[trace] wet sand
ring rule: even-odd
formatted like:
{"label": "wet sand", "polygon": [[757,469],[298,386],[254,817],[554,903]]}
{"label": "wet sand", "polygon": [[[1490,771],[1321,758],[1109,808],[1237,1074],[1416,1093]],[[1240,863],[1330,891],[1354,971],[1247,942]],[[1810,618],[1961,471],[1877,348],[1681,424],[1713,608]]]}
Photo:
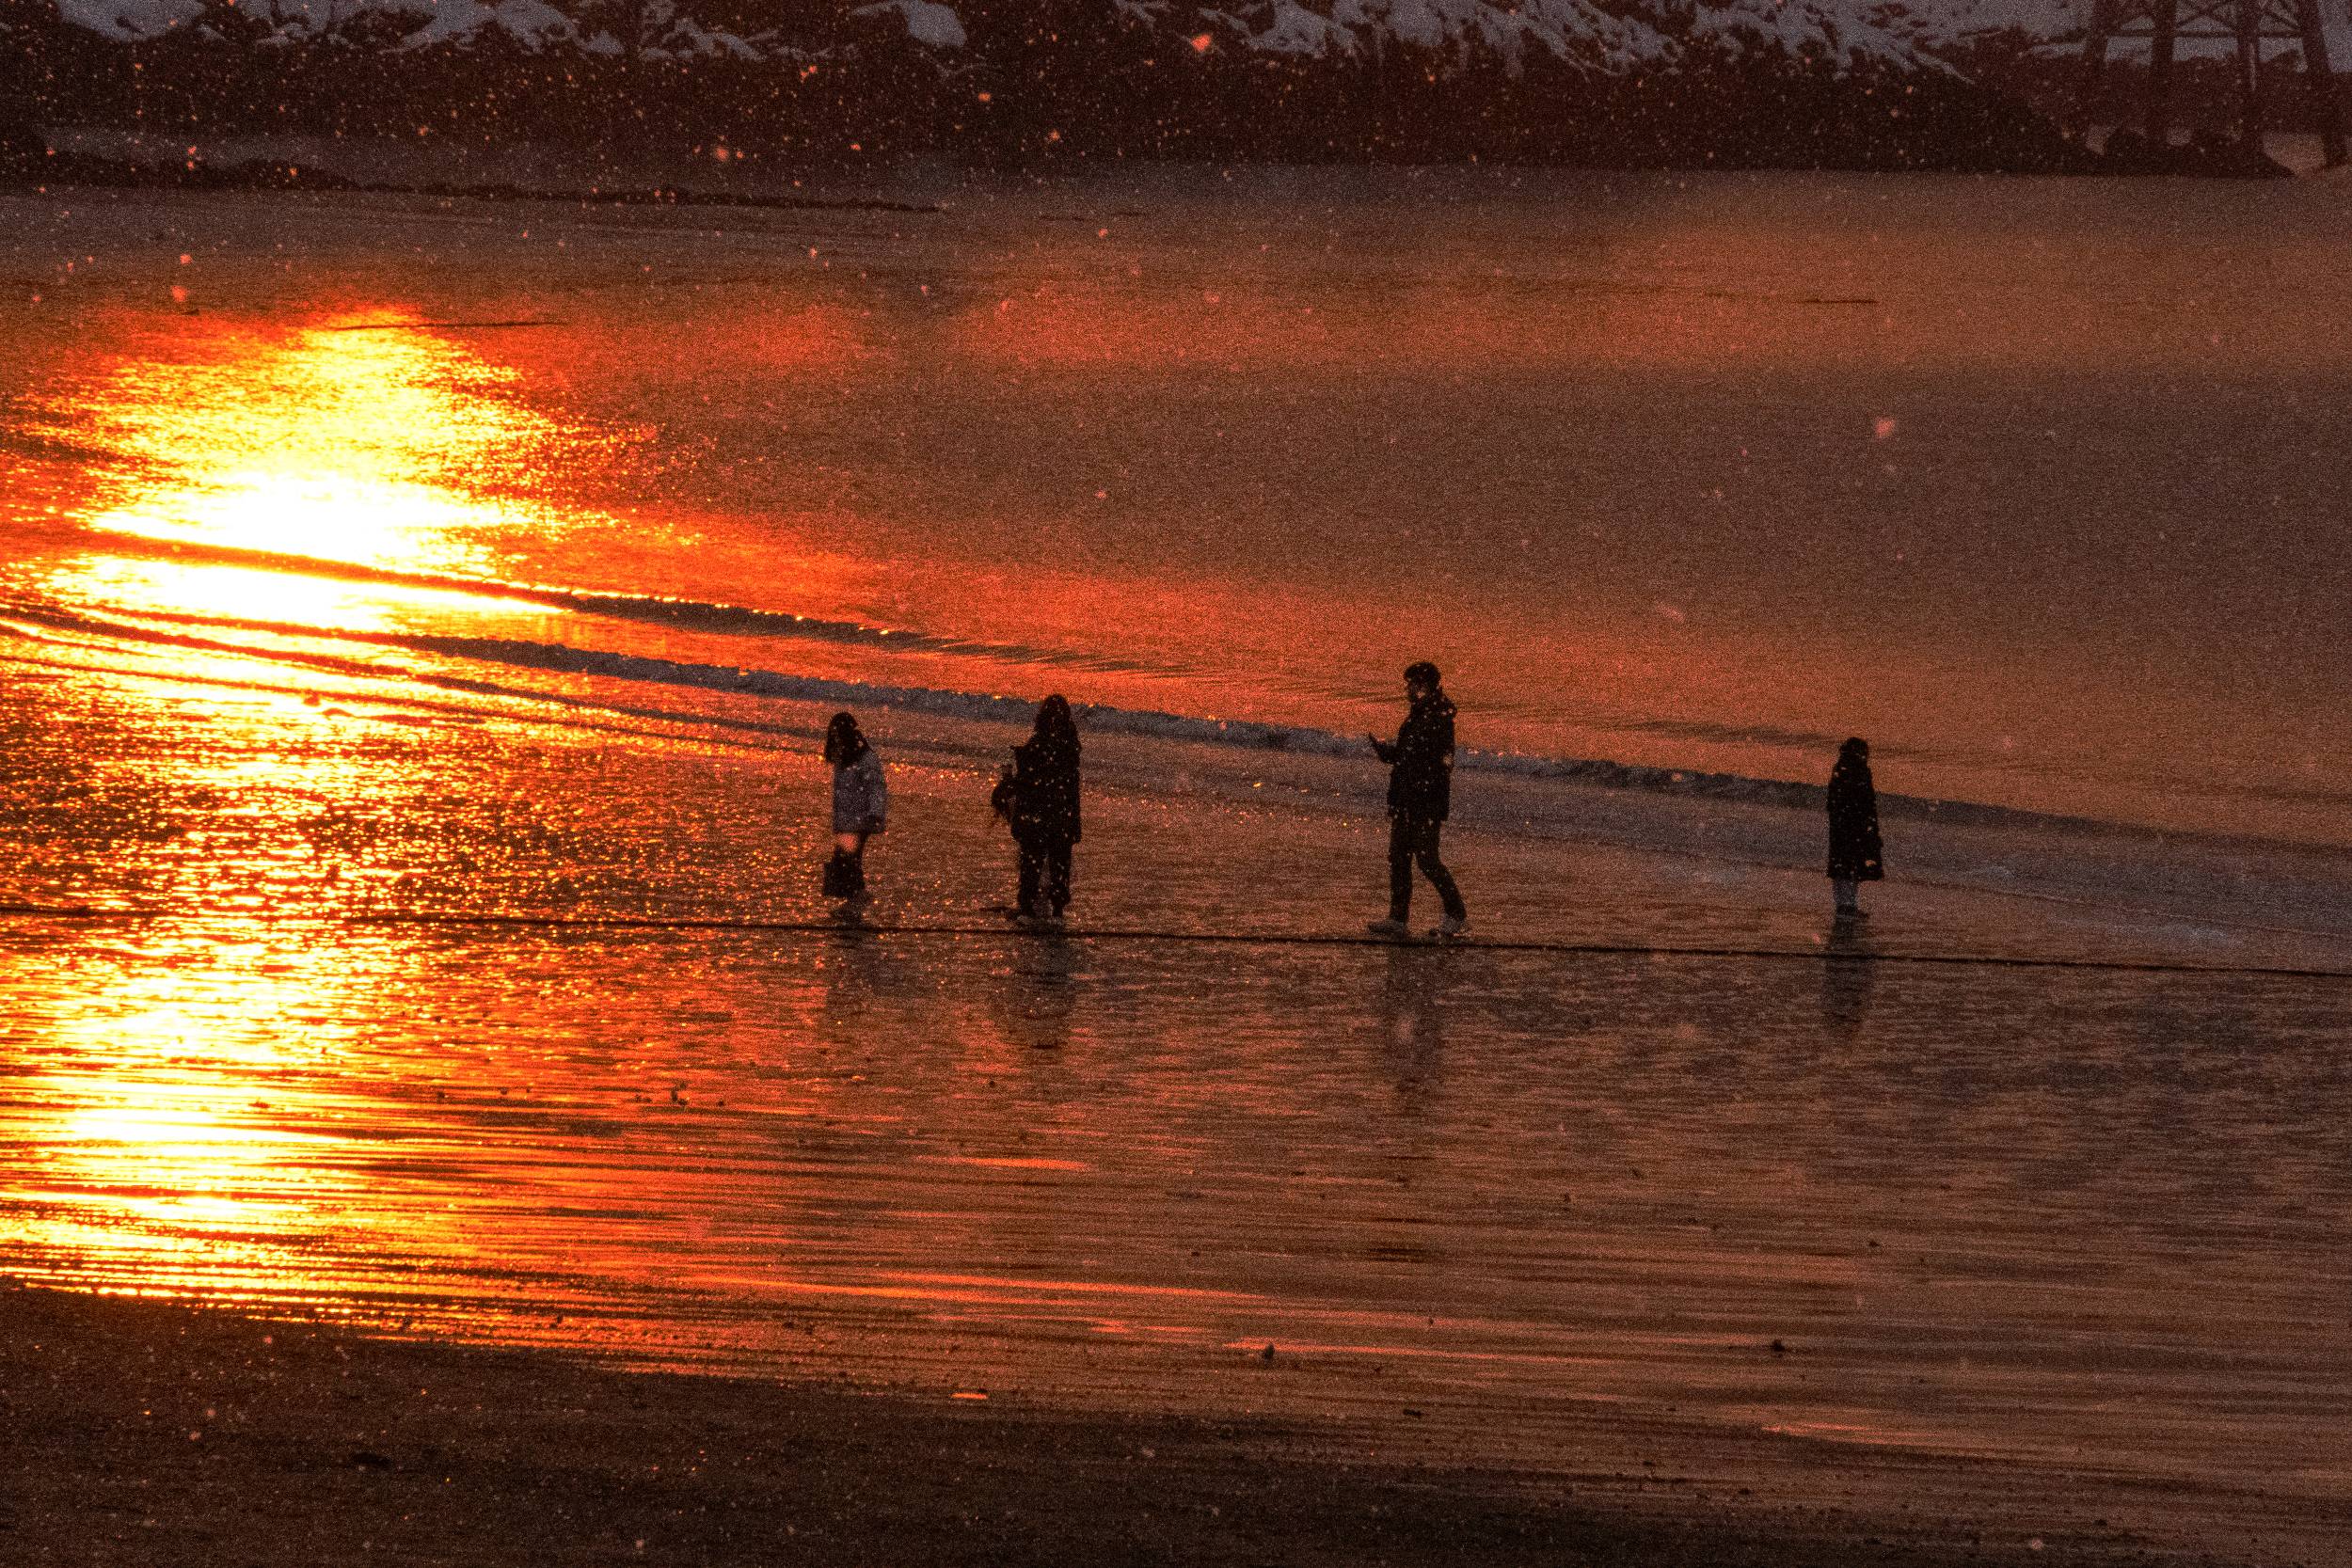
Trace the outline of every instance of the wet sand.
{"label": "wet sand", "polygon": [[1330,1431],[847,1392],[816,1384],[613,1372],[550,1354],[380,1342],[337,1328],[8,1287],[0,1294],[0,1541],[12,1563],[522,1562],[1338,1563],[1587,1563],[1729,1568],[2197,1562],[2087,1513],[2065,1477],[1957,1462],[1867,1461],[1787,1439],[1769,1445],[1771,1481],[1731,1487],[1724,1474],[1758,1470],[1760,1442],[1597,1416],[1565,1467],[1463,1469],[1396,1461],[1373,1443]]}
{"label": "wet sand", "polygon": [[[837,1387],[934,1415],[970,1403],[1063,1432],[1295,1432],[1248,1465],[1305,1465],[1293,1490],[1326,1495],[1351,1463],[1421,1466],[1470,1523],[1563,1477],[1624,1503],[1704,1524],[1745,1489],[1784,1544],[1815,1523],[1855,1552],[1910,1508],[1947,1543],[2115,1539],[2247,1562],[2323,1561],[2345,1525],[2343,1144],[2343,983],[2254,966],[2332,952],[2249,929],[1899,881],[1873,893],[1880,918],[1838,953],[1825,950],[1818,872],[1513,832],[1482,802],[1450,845],[1486,928],[1510,936],[1744,948],[1748,956],[1248,944],[1251,935],[1334,935],[1378,904],[1377,807],[1279,770],[1218,782],[1216,757],[1106,737],[1094,747],[1077,931],[1045,942],[989,929],[1009,859],[982,805],[993,745],[887,715],[898,822],[874,851],[878,920],[955,935],[767,927],[818,919],[818,710],[778,707],[770,747],[636,740],[503,715],[463,727],[375,724],[214,686],[196,670],[137,680],[92,673],[5,693],[21,899],[121,905],[119,916],[0,925],[0,1270],[51,1286],[189,1299],[514,1354],[412,1364],[495,1381],[678,1389],[661,1420],[698,1433],[716,1388],[753,1432],[762,1402]],[[420,1447],[472,1442],[428,1402],[408,1429]],[[1093,927],[1166,930],[1174,940],[1097,941]],[[377,1422],[335,1440],[389,1456]],[[619,1370],[739,1376],[612,1383]],[[2106,968],[2011,967],[2028,954]]]}

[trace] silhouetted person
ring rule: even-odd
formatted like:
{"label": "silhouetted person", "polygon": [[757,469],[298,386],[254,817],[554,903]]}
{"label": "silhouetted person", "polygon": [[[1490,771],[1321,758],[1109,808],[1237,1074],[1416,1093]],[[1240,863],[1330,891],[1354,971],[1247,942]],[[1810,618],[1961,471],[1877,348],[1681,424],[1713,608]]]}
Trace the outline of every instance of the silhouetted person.
{"label": "silhouetted person", "polygon": [[1041,703],[1032,736],[1013,751],[1014,766],[1003,800],[1019,853],[1018,914],[1023,918],[1059,921],[1071,898],[1072,849],[1081,837],[1079,768],[1080,744],[1068,701],[1057,693]]}
{"label": "silhouetted person", "polygon": [[822,755],[833,769],[832,798],[834,849],[826,866],[823,885],[826,895],[841,899],[853,911],[867,897],[863,860],[867,838],[885,828],[889,799],[881,762],[863,734],[852,714],[837,712],[829,722]]}
{"label": "silhouetted person", "polygon": [[1454,752],[1454,706],[1442,693],[1438,667],[1423,660],[1408,666],[1404,674],[1409,709],[1393,744],[1368,736],[1380,759],[1391,766],[1389,786],[1391,904],[1388,918],[1367,926],[1375,935],[1395,936],[1406,934],[1415,866],[1428,878],[1439,895],[1445,915],[1437,931],[1450,937],[1467,928],[1467,911],[1454,880],[1439,860],[1439,832],[1450,813],[1450,782]]}
{"label": "silhouetted person", "polygon": [[1844,741],[1826,788],[1829,842],[1827,874],[1832,880],[1836,920],[1850,922],[1867,918],[1858,904],[1858,884],[1883,879],[1882,841],[1867,740],[1854,736]]}

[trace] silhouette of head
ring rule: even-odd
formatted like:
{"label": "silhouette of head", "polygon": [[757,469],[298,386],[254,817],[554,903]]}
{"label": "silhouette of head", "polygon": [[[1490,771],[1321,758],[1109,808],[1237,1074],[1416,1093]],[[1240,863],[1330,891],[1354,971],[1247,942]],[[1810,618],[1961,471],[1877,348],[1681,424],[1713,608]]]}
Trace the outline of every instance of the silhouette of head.
{"label": "silhouette of head", "polygon": [[838,767],[855,763],[869,748],[854,717],[850,712],[843,711],[835,714],[830,721],[824,741],[823,755],[826,762]]}
{"label": "silhouette of head", "polygon": [[1050,695],[1041,703],[1036,717],[1034,733],[1037,737],[1048,740],[1074,751],[1079,743],[1071,706],[1065,697],[1058,693]]}
{"label": "silhouette of head", "polygon": [[1424,660],[1409,664],[1403,673],[1409,692],[1417,696],[1437,692],[1440,685],[1440,673],[1437,664]]}
{"label": "silhouette of head", "polygon": [[1867,741],[1861,737],[1850,737],[1842,743],[1839,752],[1839,763],[1844,764],[1867,765],[1869,759],[1869,747]]}

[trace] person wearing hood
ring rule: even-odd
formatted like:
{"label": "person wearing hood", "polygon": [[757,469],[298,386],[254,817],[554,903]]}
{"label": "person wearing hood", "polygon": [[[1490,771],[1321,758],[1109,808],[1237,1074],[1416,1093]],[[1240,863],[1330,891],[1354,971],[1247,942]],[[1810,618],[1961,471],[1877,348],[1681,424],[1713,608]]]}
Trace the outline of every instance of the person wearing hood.
{"label": "person wearing hood", "polygon": [[1450,783],[1454,752],[1454,706],[1442,691],[1438,668],[1424,660],[1406,667],[1405,678],[1409,709],[1393,743],[1368,736],[1378,757],[1391,766],[1387,800],[1391,826],[1389,851],[1391,903],[1388,918],[1369,923],[1368,929],[1378,936],[1406,935],[1415,868],[1429,879],[1441,900],[1443,918],[1436,932],[1444,936],[1459,935],[1468,926],[1467,911],[1455,881],[1439,859],[1439,833],[1450,813]]}
{"label": "person wearing hood", "polygon": [[1858,903],[1859,883],[1883,879],[1883,847],[1867,740],[1851,736],[1842,744],[1826,788],[1829,847],[1827,873],[1832,881],[1836,921],[1849,923],[1868,918]]}
{"label": "person wearing hood", "polygon": [[1059,922],[1071,899],[1072,850],[1081,836],[1079,768],[1080,745],[1070,705],[1062,695],[1053,694],[1040,705],[1031,736],[1013,751],[1013,769],[1000,786],[1001,806],[1009,819],[1018,850],[1018,917],[1028,920]]}
{"label": "person wearing hood", "polygon": [[888,795],[882,764],[851,713],[837,712],[829,722],[822,755],[832,768],[832,821],[835,847],[826,865],[823,881],[824,893],[854,909],[865,901],[867,893],[863,860],[867,839],[886,827]]}

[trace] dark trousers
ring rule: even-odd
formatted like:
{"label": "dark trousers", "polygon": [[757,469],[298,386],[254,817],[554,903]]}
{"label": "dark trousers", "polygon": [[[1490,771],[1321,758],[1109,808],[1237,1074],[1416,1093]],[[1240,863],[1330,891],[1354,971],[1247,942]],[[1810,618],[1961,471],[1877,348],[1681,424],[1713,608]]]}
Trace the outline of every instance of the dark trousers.
{"label": "dark trousers", "polygon": [[1018,839],[1019,908],[1023,914],[1062,916],[1071,898],[1072,847],[1071,841],[1040,836]]}
{"label": "dark trousers", "polygon": [[1392,817],[1389,851],[1391,885],[1391,918],[1400,922],[1408,919],[1415,866],[1436,888],[1446,916],[1460,919],[1467,911],[1454,879],[1439,859],[1440,820],[1401,816]]}

